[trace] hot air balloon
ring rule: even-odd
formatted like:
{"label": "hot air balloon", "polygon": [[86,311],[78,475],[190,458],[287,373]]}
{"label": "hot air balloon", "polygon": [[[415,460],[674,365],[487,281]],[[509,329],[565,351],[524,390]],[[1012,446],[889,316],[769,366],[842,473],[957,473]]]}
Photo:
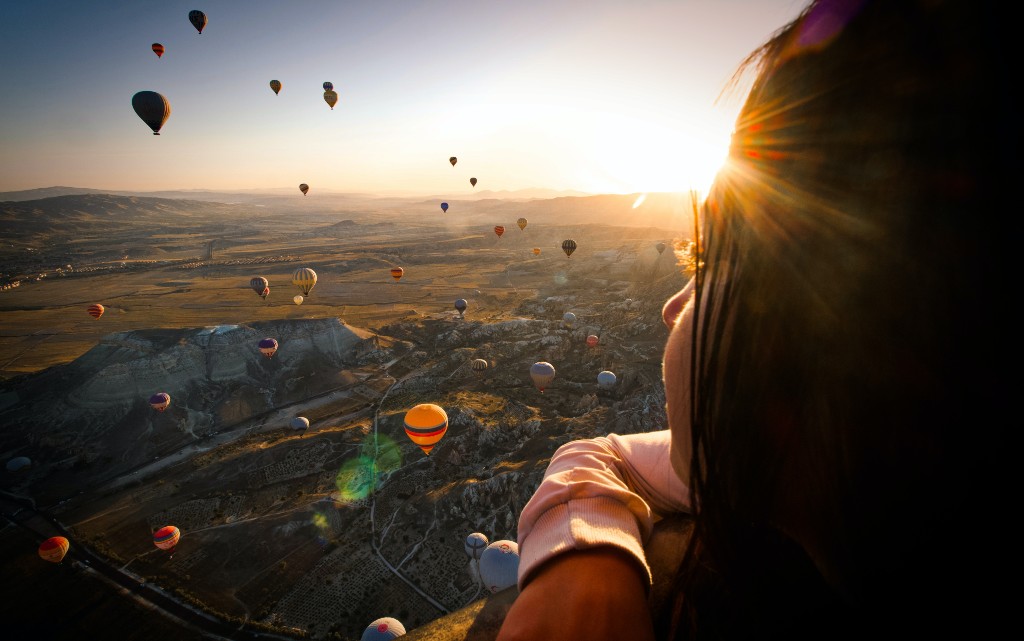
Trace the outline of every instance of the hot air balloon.
{"label": "hot air balloon", "polygon": [[305,183],[301,183],[299,186],[300,191],[305,195],[308,193],[309,189],[309,185]]}
{"label": "hot air balloon", "polygon": [[152,48],[153,52],[158,56],[158,58],[162,57],[163,53],[164,53],[165,49],[163,45],[159,43],[153,43]]}
{"label": "hot air balloon", "polygon": [[323,87],[324,91],[332,91],[334,88],[333,82],[327,81],[323,83]]}
{"label": "hot air balloon", "polygon": [[47,561],[55,563],[60,563],[68,552],[70,546],[67,538],[60,536],[55,536],[46,540],[39,546],[38,553],[41,558]]}
{"label": "hot air balloon", "polygon": [[475,359],[471,363],[471,367],[473,371],[477,374],[482,376],[484,372],[488,369],[489,365],[488,361],[479,358]]}
{"label": "hot air balloon", "polygon": [[541,251],[541,249],[536,247],[532,249],[533,254],[536,256],[536,255],[540,255]]}
{"label": "hot air balloon", "polygon": [[27,469],[31,466],[31,460],[27,457],[21,456],[10,459],[6,465],[7,472],[15,473],[23,471]]}
{"label": "hot air balloon", "polygon": [[599,386],[606,389],[612,387],[616,382],[616,376],[613,372],[605,370],[598,374],[597,379]]}
{"label": "hot air balloon", "polygon": [[530,374],[534,384],[542,394],[547,385],[552,381],[555,375],[555,369],[549,362],[535,362],[530,369]]}
{"label": "hot air balloon", "polygon": [[293,301],[296,305],[300,305],[304,302],[304,297],[301,295],[295,295],[297,296],[293,297]]}
{"label": "hot air balloon", "polygon": [[260,276],[251,278],[250,282],[250,286],[258,295],[263,296],[263,291],[269,287],[269,281],[264,277]]}
{"label": "hot air balloon", "polygon": [[406,630],[401,622],[394,618],[388,617],[384,617],[375,620],[366,627],[359,641],[390,641],[406,634]]}
{"label": "hot air balloon", "polygon": [[297,430],[305,430],[309,428],[310,423],[308,419],[304,417],[299,416],[293,418],[290,422],[291,428]]}
{"label": "hot air balloon", "polygon": [[520,229],[520,230],[524,230],[527,225],[528,222],[526,218],[521,217],[517,220],[517,224]]}
{"label": "hot air balloon", "polygon": [[159,528],[153,533],[153,541],[156,547],[162,550],[168,551],[173,554],[174,550],[180,539],[180,529],[174,526],[170,525]]}
{"label": "hot air balloon", "polygon": [[292,274],[292,284],[298,287],[304,296],[308,296],[311,290],[315,285],[317,281],[317,275],[311,268],[299,268]]}
{"label": "hot air balloon", "polygon": [[481,554],[479,562],[479,568],[481,581],[493,594],[516,585],[520,558],[518,546],[516,542],[509,540],[499,540],[488,545]]}
{"label": "hot air balloon", "polygon": [[143,122],[152,129],[154,135],[160,135],[159,131],[166,122],[171,112],[170,104],[165,97],[155,91],[139,91],[132,97],[132,107]]}
{"label": "hot air balloon", "polygon": [[576,315],[571,312],[566,312],[563,316],[562,321],[562,325],[567,328],[572,327],[575,323],[577,319]]}
{"label": "hot air balloon", "polygon": [[448,418],[446,413],[439,405],[427,403],[415,406],[406,413],[404,420],[405,431],[410,440],[420,447],[423,452],[428,455],[435,445],[444,435],[448,426]]}
{"label": "hot air balloon", "polygon": [[169,394],[162,392],[156,393],[150,396],[149,402],[152,407],[158,411],[164,411],[169,405],[171,401]]}
{"label": "hot air balloon", "polygon": [[561,246],[567,257],[571,257],[571,254],[576,250],[577,246],[576,241],[568,239],[563,241]]}
{"label": "hot air balloon", "polygon": [[502,226],[495,226],[494,229],[494,233],[500,238],[503,234],[505,230],[506,229]]}
{"label": "hot air balloon", "polygon": [[468,305],[467,300],[460,298],[455,301],[454,305],[455,309],[459,312],[461,318],[464,314],[465,310],[467,309]]}
{"label": "hot air balloon", "polygon": [[197,10],[191,10],[188,15],[189,20],[196,29],[201,34],[207,23],[207,16],[203,11]]}
{"label": "hot air balloon", "polygon": [[393,267],[390,271],[391,275],[397,283],[401,279],[404,273],[404,269],[401,267]]}
{"label": "hot air balloon", "polygon": [[457,161],[457,157],[452,156],[449,159],[450,164],[454,167],[456,165]]}
{"label": "hot air balloon", "polygon": [[599,337],[592,334],[587,336],[586,340],[586,344],[590,347],[594,347],[598,345],[599,341]]}
{"label": "hot air balloon", "polygon": [[270,81],[269,85],[276,95],[281,91],[282,85],[279,80],[274,79]]}
{"label": "hot air balloon", "polygon": [[475,187],[477,183],[477,179],[475,177],[471,177],[470,180],[470,182],[471,186]]}
{"label": "hot air balloon", "polygon": [[450,205],[446,202],[442,202],[440,206],[441,206],[442,211],[446,213]]}
{"label": "hot air balloon", "polygon": [[259,351],[268,358],[272,357],[278,349],[278,343],[275,339],[267,337],[261,340],[258,345]]}
{"label": "hot air balloon", "polygon": [[324,99],[333,111],[333,107],[337,104],[338,100],[338,94],[333,90],[329,90],[324,92]]}
{"label": "hot air balloon", "polygon": [[98,319],[103,315],[105,311],[105,307],[101,304],[93,304],[88,307],[87,311],[93,318]]}
{"label": "hot air balloon", "polygon": [[665,243],[661,242],[660,242],[656,245],[656,249],[660,255],[663,253],[666,248],[666,247]]}
{"label": "hot air balloon", "polygon": [[482,533],[476,532],[468,535],[465,540],[464,548],[467,555],[472,559],[479,560],[484,550],[489,544],[488,538]]}

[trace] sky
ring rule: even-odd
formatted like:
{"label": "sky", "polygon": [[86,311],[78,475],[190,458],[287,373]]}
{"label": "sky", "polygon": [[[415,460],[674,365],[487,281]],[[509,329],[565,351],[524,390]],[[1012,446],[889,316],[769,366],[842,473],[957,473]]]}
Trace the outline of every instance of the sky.
{"label": "sky", "polygon": [[[5,1],[5,26],[0,51],[5,80],[0,103],[0,192],[63,185],[127,191],[295,189],[307,182],[311,191],[464,196],[482,190],[552,189],[604,193],[706,190],[724,158],[744,89],[720,96],[742,59],[802,10],[803,0],[345,0],[33,1]],[[131,109],[132,95],[145,89],[165,95],[173,111],[157,137]],[[191,9],[204,10],[209,22],[200,35],[187,18]],[[340,99],[332,111],[323,99],[323,81],[332,81]],[[154,41],[165,45],[162,59],[151,51]],[[277,96],[268,85],[272,78],[283,84]]]}

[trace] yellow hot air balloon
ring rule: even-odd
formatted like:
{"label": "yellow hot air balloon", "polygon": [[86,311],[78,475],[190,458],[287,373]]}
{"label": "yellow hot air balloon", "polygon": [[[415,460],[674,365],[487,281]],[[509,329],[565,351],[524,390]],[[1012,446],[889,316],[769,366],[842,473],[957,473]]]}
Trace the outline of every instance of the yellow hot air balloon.
{"label": "yellow hot air balloon", "polygon": [[405,431],[410,440],[420,447],[423,452],[428,455],[435,445],[446,433],[448,426],[448,418],[445,410],[436,404],[426,403],[415,406],[406,413],[404,420]]}
{"label": "yellow hot air balloon", "polygon": [[303,296],[301,295],[297,295],[293,298],[293,302],[297,305],[301,305],[304,300]]}
{"label": "yellow hot air balloon", "polygon": [[293,285],[298,287],[304,296],[308,296],[310,291],[315,285],[317,281],[317,275],[314,270],[307,268],[299,268],[293,273],[292,280]]}
{"label": "yellow hot air balloon", "polygon": [[338,95],[336,91],[332,90],[326,90],[324,93],[324,99],[331,108],[332,110],[338,101]]}
{"label": "yellow hot air balloon", "polygon": [[275,94],[279,94],[280,91],[282,87],[281,81],[275,79],[270,81],[269,85]]}
{"label": "yellow hot air balloon", "polygon": [[404,269],[401,267],[395,267],[390,270],[391,275],[396,282],[400,280],[404,273]]}
{"label": "yellow hot air balloon", "polygon": [[517,224],[520,229],[524,230],[527,225],[528,222],[526,218],[521,217],[517,220]]}

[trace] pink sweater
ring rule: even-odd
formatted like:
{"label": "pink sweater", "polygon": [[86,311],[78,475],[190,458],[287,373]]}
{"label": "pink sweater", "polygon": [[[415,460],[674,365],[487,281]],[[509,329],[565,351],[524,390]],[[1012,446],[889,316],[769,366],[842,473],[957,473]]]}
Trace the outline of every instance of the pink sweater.
{"label": "pink sweater", "polygon": [[676,474],[670,461],[671,435],[668,430],[654,432],[580,440],[565,444],[556,451],[537,490],[523,509],[518,526],[518,542],[521,555],[518,578],[520,590],[535,570],[552,557],[570,550],[609,545],[618,547],[631,554],[646,571],[650,581],[650,571],[643,549],[656,521],[663,515],[690,511],[689,490]]}

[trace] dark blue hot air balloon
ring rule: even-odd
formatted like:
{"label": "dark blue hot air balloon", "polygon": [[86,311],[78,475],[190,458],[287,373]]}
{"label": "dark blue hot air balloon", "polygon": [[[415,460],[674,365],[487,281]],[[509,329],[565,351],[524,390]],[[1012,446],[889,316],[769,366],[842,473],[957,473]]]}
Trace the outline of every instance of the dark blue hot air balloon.
{"label": "dark blue hot air balloon", "polygon": [[447,212],[449,205],[447,202],[442,202],[441,204],[441,208],[443,212]]}

